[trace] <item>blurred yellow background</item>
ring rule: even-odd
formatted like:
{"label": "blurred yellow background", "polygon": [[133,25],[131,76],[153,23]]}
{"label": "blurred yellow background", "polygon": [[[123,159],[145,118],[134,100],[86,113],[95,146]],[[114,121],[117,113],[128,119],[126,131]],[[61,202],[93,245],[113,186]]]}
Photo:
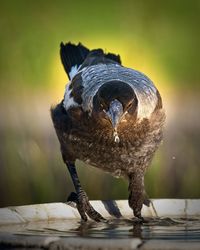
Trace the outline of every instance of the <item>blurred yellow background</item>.
{"label": "blurred yellow background", "polygon": [[[23,0],[13,1],[2,0],[0,11],[0,157],[0,206],[58,201],[66,201],[68,195],[73,189],[72,183],[60,155],[59,146],[52,124],[49,112],[50,106],[60,101],[63,97],[65,84],[68,80],[60,61],[59,52],[60,42],[80,42],[89,48],[102,48],[106,51],[120,54],[124,65],[142,71],[152,79],[161,93],[167,114],[167,119],[164,142],[157,153],[146,176],[146,186],[149,196],[153,198],[172,197],[200,198],[200,160],[199,156],[200,144],[200,73],[199,62],[200,54],[199,50],[200,38],[200,1],[196,0],[143,1],[129,0],[74,1],[70,0],[28,1]],[[124,199],[128,197],[126,181],[114,178],[107,174],[78,162],[78,170],[82,184],[91,199]]]}

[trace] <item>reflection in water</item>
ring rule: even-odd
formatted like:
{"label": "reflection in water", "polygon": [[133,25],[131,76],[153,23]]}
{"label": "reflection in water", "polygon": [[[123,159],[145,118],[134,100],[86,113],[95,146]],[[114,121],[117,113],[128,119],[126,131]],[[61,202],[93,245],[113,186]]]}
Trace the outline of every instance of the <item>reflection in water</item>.
{"label": "reflection in water", "polygon": [[133,237],[140,238],[142,239],[142,227],[141,223],[136,223],[137,224],[133,225],[133,228],[128,231],[131,232],[132,232]]}
{"label": "reflection in water", "polygon": [[140,223],[131,219],[111,219],[105,223],[101,222],[99,223],[91,221],[85,222],[84,223],[77,220],[60,220],[45,222],[39,222],[23,224],[22,225],[2,226],[0,228],[0,232],[6,232],[23,235],[38,235],[42,236],[46,235],[51,236],[71,237],[98,238],[117,238],[121,239],[134,238],[140,238],[143,240],[154,239],[177,240],[182,241],[187,240],[192,241],[196,241],[200,242],[200,218],[193,217],[191,218],[148,218],[144,224]]}
{"label": "reflection in water", "polygon": [[69,230],[69,232],[78,236],[86,237],[109,238],[140,238],[144,240],[151,239],[156,239],[179,240],[189,240],[200,241],[200,222],[199,218],[187,218],[189,219],[182,218],[178,219],[166,218],[148,218],[145,223],[141,223],[137,221],[126,219],[113,219],[106,223],[98,223],[90,221],[86,223],[81,223],[74,229]]}

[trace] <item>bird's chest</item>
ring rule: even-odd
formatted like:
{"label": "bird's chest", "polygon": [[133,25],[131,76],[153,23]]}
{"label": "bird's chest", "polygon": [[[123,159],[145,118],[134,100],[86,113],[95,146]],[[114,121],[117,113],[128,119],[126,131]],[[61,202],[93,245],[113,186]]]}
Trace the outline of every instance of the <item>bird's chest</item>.
{"label": "bird's chest", "polygon": [[118,143],[118,144],[111,141],[110,142],[103,138],[102,139],[97,141],[93,140],[92,141],[92,136],[90,133],[90,137],[86,138],[87,137],[82,137],[82,138],[74,136],[71,136],[71,141],[74,152],[76,152],[76,156],[79,160],[83,161],[88,164],[101,169],[107,172],[109,172],[116,176],[124,175],[123,174],[123,165],[124,163],[127,167],[127,163],[130,164],[133,160],[133,158],[131,158],[131,148],[127,148],[122,145],[123,144]]}
{"label": "bird's chest", "polygon": [[147,151],[142,150],[145,142],[145,139],[147,135],[145,131],[135,131],[132,127],[124,129],[119,134],[120,143],[115,142],[112,131],[108,130],[92,129],[79,129],[73,132],[69,136],[70,142],[77,159],[78,159],[112,174],[117,177],[126,175],[133,170],[139,166],[144,166],[144,163]]}

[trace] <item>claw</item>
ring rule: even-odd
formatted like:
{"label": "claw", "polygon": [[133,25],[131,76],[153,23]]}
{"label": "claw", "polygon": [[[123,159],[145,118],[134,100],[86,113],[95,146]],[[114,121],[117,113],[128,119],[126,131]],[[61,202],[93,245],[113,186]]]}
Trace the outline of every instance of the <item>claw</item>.
{"label": "claw", "polygon": [[77,193],[72,192],[68,198],[67,200],[67,204],[77,208],[83,222],[85,222],[88,220],[87,215],[93,220],[97,222],[107,222],[107,220],[103,217],[94,209],[90,203],[86,193],[84,192],[86,191],[81,190],[81,192],[77,194]]}
{"label": "claw", "polygon": [[101,216],[102,215],[98,213],[92,206],[89,202],[89,200],[87,204],[86,211],[87,215],[92,219],[97,222],[102,222],[100,221],[106,220]]}
{"label": "claw", "polygon": [[77,208],[79,213],[81,217],[81,220],[85,222],[88,220],[82,205],[79,203],[77,203]]}
{"label": "claw", "polygon": [[104,221],[105,222],[106,221],[105,218],[102,217],[101,214],[100,214],[92,207],[90,203],[88,204],[89,206],[89,210],[86,211],[86,212],[89,217],[97,222],[103,222]]}

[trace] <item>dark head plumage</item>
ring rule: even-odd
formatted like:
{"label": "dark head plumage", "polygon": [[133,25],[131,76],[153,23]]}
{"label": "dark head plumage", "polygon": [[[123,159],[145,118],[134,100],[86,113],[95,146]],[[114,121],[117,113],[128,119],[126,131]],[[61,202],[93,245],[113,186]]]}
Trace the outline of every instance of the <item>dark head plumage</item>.
{"label": "dark head plumage", "polygon": [[100,118],[98,119],[106,119],[110,121],[113,129],[115,130],[125,114],[129,113],[131,115],[135,115],[136,110],[137,112],[137,107],[138,101],[133,89],[126,83],[119,81],[109,81],[102,85],[98,90],[93,99],[93,114],[94,114]]}

